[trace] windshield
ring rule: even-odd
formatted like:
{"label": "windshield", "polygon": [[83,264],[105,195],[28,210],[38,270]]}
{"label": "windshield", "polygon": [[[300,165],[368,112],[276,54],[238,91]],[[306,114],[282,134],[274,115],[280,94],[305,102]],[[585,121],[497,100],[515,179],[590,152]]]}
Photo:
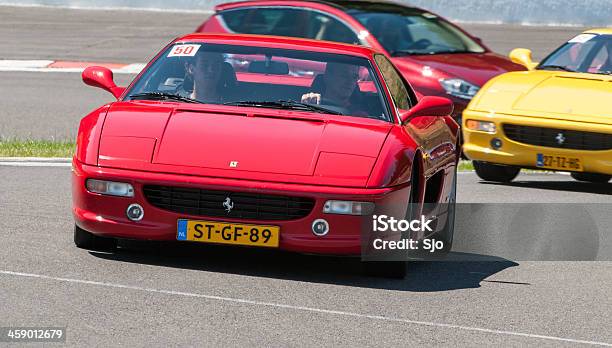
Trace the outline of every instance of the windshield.
{"label": "windshield", "polygon": [[566,43],[542,61],[537,68],[541,70],[562,70],[566,71],[612,75],[612,35],[580,34]]}
{"label": "windshield", "polygon": [[397,56],[413,54],[418,55],[448,53],[481,53],[486,50],[469,37],[449,23],[430,13],[409,9],[404,9],[393,12],[365,12],[357,11],[351,14],[365,26],[368,30],[392,56]]}
{"label": "windshield", "polygon": [[151,100],[177,102],[233,105],[239,107],[252,107],[286,109],[389,120],[386,104],[379,87],[379,83],[368,59],[353,56],[271,48],[210,44],[202,42],[176,44],[168,48],[152,65],[133,86],[127,95],[128,100]]}

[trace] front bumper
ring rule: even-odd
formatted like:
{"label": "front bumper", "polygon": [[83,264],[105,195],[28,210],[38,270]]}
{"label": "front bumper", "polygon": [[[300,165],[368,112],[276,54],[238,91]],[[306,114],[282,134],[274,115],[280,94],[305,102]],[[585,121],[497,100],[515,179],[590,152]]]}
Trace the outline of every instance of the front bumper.
{"label": "front bumper", "polygon": [[[576,157],[581,159],[584,172],[612,175],[612,150],[579,150],[539,146],[521,143],[510,139],[504,134],[503,123],[509,124],[590,132],[607,133],[612,134],[612,126],[608,125],[592,124],[571,121],[488,113],[469,110],[464,111],[462,128],[464,143],[463,148],[464,154],[471,160],[529,168],[536,168],[537,154],[541,153],[559,156]],[[468,130],[465,124],[467,120],[474,120],[494,122],[496,126],[496,133]],[[493,138],[499,138],[502,142],[502,146],[495,150],[490,143]]]}
{"label": "front bumper", "polygon": [[[372,230],[372,216],[357,216],[330,214],[323,214],[323,206],[326,200],[345,200],[374,202],[376,206],[376,214],[386,214],[390,216],[404,216],[407,208],[410,186],[406,185],[392,188],[376,189],[362,189],[249,181],[218,178],[212,178],[108,168],[86,165],[73,159],[72,183],[73,213],[76,224],[83,229],[97,235],[118,238],[166,241],[177,240],[177,219],[205,220],[280,226],[280,249],[294,252],[339,255],[359,255],[361,251],[361,242],[362,234]],[[232,219],[221,219],[217,217],[196,216],[176,213],[158,208],[148,203],[142,189],[145,184],[173,186],[193,187],[218,190],[260,192],[266,194],[277,194],[310,197],[315,200],[314,208],[307,217],[288,221],[275,221]],[[107,196],[88,192],[85,187],[85,181],[89,178],[126,182],[133,185],[136,195],[131,198]],[[144,218],[136,223],[126,218],[126,208],[133,203],[139,203],[145,210]],[[330,232],[323,237],[315,236],[312,232],[311,226],[313,221],[320,218],[326,219],[330,226]]]}

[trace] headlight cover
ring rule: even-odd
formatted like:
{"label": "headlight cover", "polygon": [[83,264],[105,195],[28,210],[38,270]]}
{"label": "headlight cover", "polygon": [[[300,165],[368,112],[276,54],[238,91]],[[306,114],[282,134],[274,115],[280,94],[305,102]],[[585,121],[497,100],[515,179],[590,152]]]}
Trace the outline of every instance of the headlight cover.
{"label": "headlight cover", "polygon": [[456,97],[464,99],[471,100],[476,94],[479,91],[480,87],[470,83],[464,80],[456,78],[450,79],[440,79],[439,81],[441,85],[445,90],[449,94]]}
{"label": "headlight cover", "polygon": [[329,214],[356,215],[369,215],[373,213],[374,209],[374,203],[368,202],[339,201],[335,200],[327,200],[324,206],[323,212]]}
{"label": "headlight cover", "polygon": [[495,133],[496,131],[496,127],[495,123],[486,121],[481,121],[468,119],[465,123],[466,127],[467,128],[471,130],[478,131],[480,131],[488,133]]}
{"label": "headlight cover", "polygon": [[134,197],[134,190],[132,184],[117,182],[110,181],[91,179],[86,180],[86,187],[88,191],[105,195],[125,197]]}

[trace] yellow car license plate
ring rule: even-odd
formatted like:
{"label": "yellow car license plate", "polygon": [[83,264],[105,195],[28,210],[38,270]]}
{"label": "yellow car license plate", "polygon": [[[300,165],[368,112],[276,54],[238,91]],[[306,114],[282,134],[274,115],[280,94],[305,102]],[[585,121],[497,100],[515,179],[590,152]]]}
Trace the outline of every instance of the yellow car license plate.
{"label": "yellow car license plate", "polygon": [[177,225],[178,225],[177,240],[211,243],[242,245],[266,247],[278,247],[279,243],[280,227],[276,226],[243,224],[211,221],[206,221],[179,219]]}
{"label": "yellow car license plate", "polygon": [[579,171],[583,171],[582,163],[580,158],[546,154],[538,153],[536,161],[536,167],[541,168],[560,170]]}

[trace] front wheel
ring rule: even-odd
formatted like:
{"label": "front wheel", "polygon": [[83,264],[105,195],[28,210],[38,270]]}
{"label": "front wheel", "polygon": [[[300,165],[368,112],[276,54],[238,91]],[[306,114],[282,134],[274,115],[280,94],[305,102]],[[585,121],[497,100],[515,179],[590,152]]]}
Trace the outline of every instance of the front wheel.
{"label": "front wheel", "polygon": [[509,182],[516,178],[520,171],[520,168],[516,167],[499,165],[483,162],[477,161],[473,161],[473,165],[476,173],[481,179],[488,181],[508,183]]}
{"label": "front wheel", "polygon": [[100,237],[82,229],[75,225],[74,234],[74,243],[78,248],[99,251],[106,251],[113,250],[117,245],[116,239],[110,238]]}
{"label": "front wheel", "polygon": [[571,175],[575,180],[594,183],[605,183],[609,182],[612,177],[611,175],[598,174],[592,173],[579,173],[573,172],[575,173],[571,173]]}
{"label": "front wheel", "polygon": [[[361,261],[363,273],[368,276],[386,278],[403,279],[407,275],[408,267],[408,263],[406,259],[402,259],[402,255],[396,253],[390,256],[390,261]],[[408,206],[405,215],[405,219],[409,221],[416,218],[418,208],[420,207],[419,202],[420,191],[419,180],[420,182],[418,161],[417,164],[412,168],[410,193],[408,197]],[[406,238],[407,236],[402,235],[402,238]]]}
{"label": "front wheel", "polygon": [[443,246],[441,250],[439,250],[439,254],[443,256],[447,254],[451,251],[453,242],[455,225],[456,207],[456,198],[457,176],[457,168],[455,168],[451,189],[447,205],[446,213],[446,217],[445,221],[444,226],[441,230],[436,232],[433,236],[434,239],[439,240],[443,242]]}

